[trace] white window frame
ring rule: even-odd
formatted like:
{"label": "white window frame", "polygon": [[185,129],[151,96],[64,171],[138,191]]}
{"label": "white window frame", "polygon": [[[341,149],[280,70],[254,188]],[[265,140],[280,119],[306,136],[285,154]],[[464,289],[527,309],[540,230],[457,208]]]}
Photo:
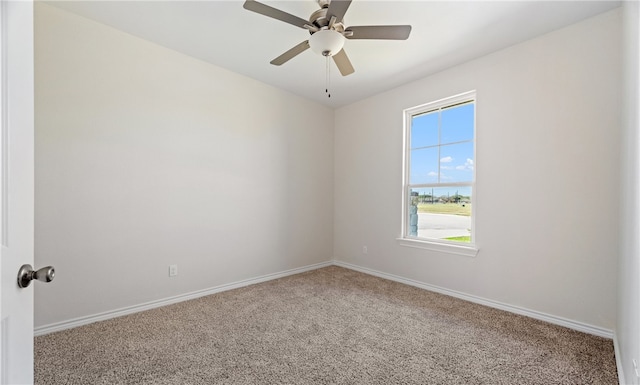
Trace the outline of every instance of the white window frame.
{"label": "white window frame", "polygon": [[[477,167],[476,157],[477,129],[476,125],[477,99],[476,91],[474,90],[410,108],[404,110],[403,143],[403,176],[402,199],[402,218],[401,235],[397,240],[400,245],[468,256],[476,256],[478,251],[475,235],[476,191],[476,171]],[[448,187],[455,186],[455,183],[444,183],[410,184],[410,172],[411,134],[412,120],[414,116],[466,102],[473,101],[474,105],[474,135],[473,139],[474,157],[474,163],[473,174],[471,183],[466,182],[459,185],[464,186],[470,186],[472,191],[471,198],[471,243],[467,243],[427,238],[420,238],[408,235],[409,231],[409,192],[411,188],[422,187]]]}

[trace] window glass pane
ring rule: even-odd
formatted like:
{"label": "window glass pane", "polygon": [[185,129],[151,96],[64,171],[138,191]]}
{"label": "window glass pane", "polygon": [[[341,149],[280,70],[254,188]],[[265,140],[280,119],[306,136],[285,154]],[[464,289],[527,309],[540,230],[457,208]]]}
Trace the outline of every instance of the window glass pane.
{"label": "window glass pane", "polygon": [[407,236],[435,239],[467,243],[471,243],[471,204],[472,190],[471,186],[450,187],[416,188],[410,189]]}
{"label": "window glass pane", "polygon": [[473,142],[465,142],[457,144],[440,146],[440,183],[469,182],[473,182],[474,158],[474,146]]}
{"label": "window glass pane", "polygon": [[438,132],[438,111],[419,115],[412,117],[411,130],[411,149],[436,145],[439,143]]}
{"label": "window glass pane", "polygon": [[410,157],[410,184],[437,183],[438,181],[438,147],[430,147],[432,148],[427,148],[415,150],[411,150]]}
{"label": "window glass pane", "polygon": [[443,109],[441,113],[441,144],[470,140],[474,139],[474,104],[470,103],[454,107]]}

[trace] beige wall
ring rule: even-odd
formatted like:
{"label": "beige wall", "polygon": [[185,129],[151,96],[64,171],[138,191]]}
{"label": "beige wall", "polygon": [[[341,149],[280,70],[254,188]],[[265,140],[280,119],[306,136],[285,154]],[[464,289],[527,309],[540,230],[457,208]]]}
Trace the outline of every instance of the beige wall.
{"label": "beige wall", "polygon": [[[288,93],[153,44],[39,2],[35,13],[36,37],[36,265],[53,264],[57,270],[56,281],[36,291],[36,327],[134,305],[326,261],[332,259],[333,181],[333,111]],[[179,276],[168,278],[168,265],[178,264]]]}
{"label": "beige wall", "polygon": [[[337,110],[335,128],[335,190],[334,255],[336,260],[519,308],[612,331],[616,321],[616,283],[619,223],[618,218],[620,127],[621,54],[620,31],[621,13],[618,9],[459,66]],[[480,251],[474,258],[400,246],[395,239],[400,235],[401,221],[403,109],[471,90],[477,90],[477,132],[476,241]],[[367,245],[368,254],[362,252],[362,245]]]}

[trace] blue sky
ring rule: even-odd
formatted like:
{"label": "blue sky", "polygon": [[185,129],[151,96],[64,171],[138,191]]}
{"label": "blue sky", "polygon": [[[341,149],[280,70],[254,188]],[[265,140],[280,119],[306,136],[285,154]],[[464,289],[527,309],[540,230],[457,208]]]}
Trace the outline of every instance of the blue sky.
{"label": "blue sky", "polygon": [[474,104],[466,104],[416,116],[412,118],[411,137],[410,184],[469,182],[473,181],[473,173],[475,160],[473,140],[474,130]]}

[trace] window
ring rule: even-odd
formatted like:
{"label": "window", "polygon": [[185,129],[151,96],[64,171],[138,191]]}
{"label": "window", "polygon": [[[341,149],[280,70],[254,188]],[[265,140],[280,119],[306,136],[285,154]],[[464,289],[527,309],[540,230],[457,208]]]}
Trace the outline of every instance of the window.
{"label": "window", "polygon": [[403,201],[403,220],[402,239],[434,243],[473,247],[474,219],[475,145],[475,91],[462,94],[405,110],[405,150]]}

